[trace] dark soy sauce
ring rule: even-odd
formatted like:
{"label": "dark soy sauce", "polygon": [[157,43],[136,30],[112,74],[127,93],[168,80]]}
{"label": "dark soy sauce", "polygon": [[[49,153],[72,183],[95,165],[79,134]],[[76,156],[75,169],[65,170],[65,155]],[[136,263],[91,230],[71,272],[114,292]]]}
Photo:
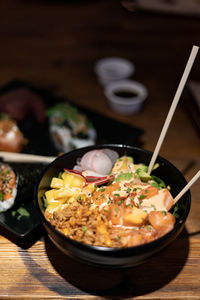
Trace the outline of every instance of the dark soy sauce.
{"label": "dark soy sauce", "polygon": [[137,96],[138,96],[138,94],[132,91],[128,90],[117,90],[119,91],[115,91],[114,94],[114,95],[119,97],[128,99],[129,98],[133,98]]}

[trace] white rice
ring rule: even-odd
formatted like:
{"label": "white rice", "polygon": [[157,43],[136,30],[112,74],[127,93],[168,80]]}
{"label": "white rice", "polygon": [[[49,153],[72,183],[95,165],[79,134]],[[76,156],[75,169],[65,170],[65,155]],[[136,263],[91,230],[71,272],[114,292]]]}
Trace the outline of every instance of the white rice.
{"label": "white rice", "polygon": [[12,195],[9,199],[1,201],[0,202],[0,211],[2,212],[6,211],[14,205],[12,204],[14,204],[17,192],[17,190],[18,189],[14,188],[12,194]]}

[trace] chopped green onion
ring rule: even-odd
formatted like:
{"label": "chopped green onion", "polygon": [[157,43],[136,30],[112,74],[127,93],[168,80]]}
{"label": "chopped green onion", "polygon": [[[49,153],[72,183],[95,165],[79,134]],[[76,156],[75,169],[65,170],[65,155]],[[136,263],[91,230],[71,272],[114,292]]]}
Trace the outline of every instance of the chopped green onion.
{"label": "chopped green onion", "polygon": [[155,212],[157,210],[155,206],[156,205],[151,204],[153,205],[151,205]]}
{"label": "chopped green onion", "polygon": [[3,201],[4,199],[3,194],[0,190],[0,201]]}
{"label": "chopped green onion", "polygon": [[146,227],[148,231],[151,231],[151,229],[150,225],[147,225]]}
{"label": "chopped green onion", "polygon": [[178,204],[176,204],[174,208],[173,214],[175,218],[179,218],[179,214],[177,214],[178,208],[179,210]]}
{"label": "chopped green onion", "polygon": [[132,192],[131,191],[130,187],[128,187],[126,192],[128,193]]}
{"label": "chopped green onion", "polygon": [[146,198],[146,195],[142,194],[139,196],[140,201],[141,200],[143,199]]}

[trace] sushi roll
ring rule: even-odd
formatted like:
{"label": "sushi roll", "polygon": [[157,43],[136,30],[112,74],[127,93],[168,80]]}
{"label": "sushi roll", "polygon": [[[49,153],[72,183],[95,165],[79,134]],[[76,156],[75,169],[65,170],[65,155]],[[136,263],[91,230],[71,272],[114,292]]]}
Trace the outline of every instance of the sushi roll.
{"label": "sushi roll", "polygon": [[92,123],[88,120],[87,116],[79,112],[77,108],[68,103],[60,103],[53,107],[48,110],[49,124],[49,130],[56,149],[62,152],[67,152],[72,150],[78,148],[89,146],[95,144],[96,136],[96,131]]}
{"label": "sushi roll", "polygon": [[3,212],[7,211],[7,210],[13,206],[17,193],[17,180],[15,172],[14,172],[10,166],[6,164],[0,163],[0,211]]}
{"label": "sushi roll", "polygon": [[20,130],[15,121],[11,119],[7,116],[3,116],[0,120],[0,151],[13,152],[21,152],[22,149],[27,142],[27,139],[25,139],[23,134]]}

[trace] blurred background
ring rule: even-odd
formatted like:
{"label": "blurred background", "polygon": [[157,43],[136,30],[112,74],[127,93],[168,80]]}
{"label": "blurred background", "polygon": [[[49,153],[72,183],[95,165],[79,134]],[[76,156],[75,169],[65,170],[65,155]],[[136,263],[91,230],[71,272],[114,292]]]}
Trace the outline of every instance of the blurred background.
{"label": "blurred background", "polygon": [[[152,151],[181,77],[192,47],[199,44],[200,26],[199,10],[200,1],[162,0],[137,1],[95,0],[54,1],[40,0],[7,0],[0,2],[0,36],[1,40],[0,53],[0,85],[3,86],[16,78],[30,82],[36,86],[47,88],[59,95],[68,97],[74,102],[121,121],[143,128],[147,135],[144,136],[145,148]],[[124,116],[114,112],[108,107],[106,98],[94,72],[94,65],[101,58],[114,56],[128,59],[135,65],[136,71],[131,78],[144,84],[148,90],[148,98],[142,112],[131,116]],[[175,147],[181,147],[184,154],[185,141],[177,142],[173,132],[175,126],[181,135],[187,113],[178,110],[169,131],[169,139],[174,140]],[[198,55],[189,78],[198,82],[200,73],[199,67],[200,57]],[[191,127],[188,131],[188,141],[193,147],[200,146],[194,140],[197,133],[190,134]]]}
{"label": "blurred background", "polygon": [[[120,140],[134,140],[135,132],[142,132],[139,145],[145,149],[154,151],[156,144],[188,59],[193,45],[200,46],[200,0],[60,0],[0,0],[0,112],[9,104],[13,113],[26,113],[38,108],[37,104],[44,100],[43,94],[39,96],[23,88],[23,82],[27,82],[38,89],[47,90],[55,101],[63,97],[91,112],[90,116],[96,121],[103,136],[111,137],[115,135]],[[144,265],[126,273],[112,272],[111,277],[93,269],[82,266],[64,258],[49,241],[46,236],[35,243],[37,236],[27,241],[17,240],[17,245],[12,244],[15,239],[1,227],[0,238],[1,245],[0,292],[3,298],[13,299],[48,298],[83,298],[85,293],[91,290],[95,291],[94,296],[87,294],[85,299],[98,299],[97,291],[103,287],[101,295],[107,294],[106,299],[111,299],[109,289],[114,287],[114,295],[119,299],[119,295],[150,299],[181,299],[200,299],[199,278],[199,219],[200,203],[199,198],[200,180],[192,186],[192,207],[188,221],[183,233],[173,246],[151,261],[149,265]],[[176,110],[159,154],[176,166],[189,181],[200,168],[200,52],[192,68],[187,85]],[[135,72],[129,77],[147,87],[148,95],[141,110],[135,114],[125,115],[114,111],[109,107],[107,98],[104,93],[104,87],[99,82],[95,70],[96,62],[105,57],[121,57],[135,65]],[[30,153],[42,154],[51,148],[48,138],[47,115],[43,124],[40,118],[35,118],[33,123],[28,118],[21,128],[27,141]],[[32,196],[27,197],[28,193],[33,193],[35,182],[41,172],[39,168],[16,163],[14,167],[17,171],[25,191],[24,198],[18,192],[19,203],[30,212],[31,218],[35,218]],[[16,211],[10,210],[4,219],[4,213],[0,214],[0,223],[12,232],[31,230],[36,222],[18,223],[18,215],[14,218]],[[9,94],[9,83],[15,80],[22,80],[22,90]],[[188,86],[191,81],[195,84],[195,98]],[[23,191],[19,185],[18,191]],[[40,106],[40,112],[44,112]]]}

